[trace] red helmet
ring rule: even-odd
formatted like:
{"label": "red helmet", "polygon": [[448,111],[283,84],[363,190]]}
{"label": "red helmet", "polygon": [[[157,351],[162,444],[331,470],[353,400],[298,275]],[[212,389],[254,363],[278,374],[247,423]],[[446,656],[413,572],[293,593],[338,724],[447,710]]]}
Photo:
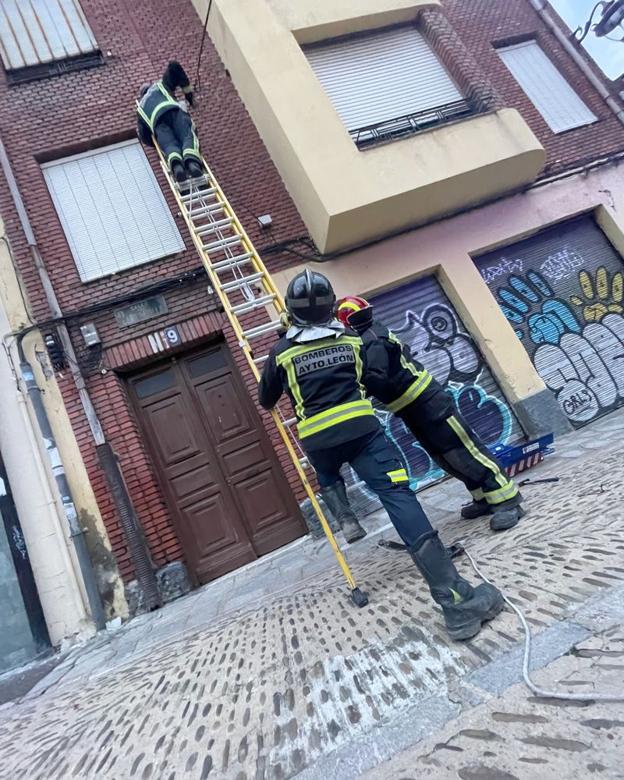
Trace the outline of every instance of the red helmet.
{"label": "red helmet", "polygon": [[353,313],[364,309],[369,308],[370,304],[363,298],[355,296],[346,296],[338,301],[336,312],[337,318],[346,326],[348,326],[348,318]]}

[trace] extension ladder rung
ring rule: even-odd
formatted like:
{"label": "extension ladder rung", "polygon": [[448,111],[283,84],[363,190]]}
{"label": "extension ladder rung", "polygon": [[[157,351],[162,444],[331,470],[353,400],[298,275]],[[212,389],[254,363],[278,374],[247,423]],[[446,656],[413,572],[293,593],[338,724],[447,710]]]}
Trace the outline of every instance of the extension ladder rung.
{"label": "extension ladder rung", "polygon": [[241,235],[237,233],[233,236],[229,236],[218,240],[203,246],[204,251],[209,252],[234,246],[241,243],[242,239]]}
{"label": "extension ladder rung", "polygon": [[286,427],[288,428],[290,427],[297,422],[297,418],[296,417],[292,417],[287,419],[282,420],[282,424]]}
{"label": "extension ladder rung", "polygon": [[276,293],[261,296],[251,301],[247,301],[244,303],[238,304],[231,307],[232,312],[236,314],[244,314],[266,306],[276,299]]}
{"label": "extension ladder rung", "polygon": [[212,269],[216,271],[220,271],[234,269],[251,262],[253,257],[252,252],[248,252],[216,262],[211,264]]}
{"label": "extension ladder rung", "polygon": [[265,277],[265,273],[261,271],[256,273],[247,275],[233,281],[228,282],[221,284],[221,289],[224,291],[230,291],[238,289],[261,280]]}
{"label": "extension ladder rung", "polygon": [[194,220],[198,218],[220,212],[225,210],[225,207],[223,203],[219,201],[215,202],[195,209],[189,210],[189,216]]}
{"label": "extension ladder rung", "polygon": [[192,190],[186,194],[179,197],[181,201],[186,204],[200,198],[205,198],[211,196],[216,196],[216,188],[210,187],[203,190]]}
{"label": "extension ladder rung", "polygon": [[[204,162],[206,174],[179,188],[171,174],[158,143],[153,140],[164,173],[192,236],[193,241],[210,277],[210,281],[221,301],[224,312],[232,327],[239,345],[255,376],[259,378],[258,367],[268,359],[268,353],[254,358],[249,340],[269,336],[285,327],[279,318],[284,309],[284,304],[278,292],[266,294],[266,290],[276,290],[271,277],[245,231],[241,226],[231,206],[209,168]],[[272,419],[301,480],[306,493],[326,535],[350,589],[352,599],[357,606],[362,607],[368,603],[368,596],[359,589],[340,549],[305,472],[310,466],[307,456],[300,458],[297,452],[299,447],[292,425],[296,418],[280,421],[279,410],[272,410]],[[238,316],[273,304],[276,319],[245,329]],[[245,286],[260,282],[264,296],[232,305],[227,293],[237,290],[250,291]],[[248,264],[252,266],[247,276],[226,281],[219,275],[223,271],[233,272]],[[205,244],[204,236],[217,234],[222,227],[233,234]],[[218,259],[213,263],[212,252],[219,252]],[[227,215],[227,219],[214,217],[218,214]]]}
{"label": "extension ladder rung", "polygon": [[227,217],[197,228],[196,229],[197,235],[203,238],[219,231],[220,230],[231,226],[233,222],[233,217]]}
{"label": "extension ladder rung", "polygon": [[253,338],[268,334],[276,331],[283,327],[282,321],[276,320],[278,321],[273,321],[242,331],[242,335],[247,339]]}

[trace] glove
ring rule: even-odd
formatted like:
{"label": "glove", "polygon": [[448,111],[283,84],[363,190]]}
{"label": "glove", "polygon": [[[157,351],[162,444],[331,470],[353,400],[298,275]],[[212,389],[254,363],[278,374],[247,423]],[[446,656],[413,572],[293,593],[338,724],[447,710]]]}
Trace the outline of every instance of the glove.
{"label": "glove", "polygon": [[185,94],[185,97],[190,106],[193,107],[194,103],[194,99],[193,92],[189,92]]}

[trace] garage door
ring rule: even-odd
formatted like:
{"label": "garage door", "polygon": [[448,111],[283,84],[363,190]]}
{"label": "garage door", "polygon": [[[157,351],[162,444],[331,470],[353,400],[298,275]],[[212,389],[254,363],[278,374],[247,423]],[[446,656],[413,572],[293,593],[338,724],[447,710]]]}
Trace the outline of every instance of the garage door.
{"label": "garage door", "polygon": [[[376,317],[394,331],[411,349],[413,354],[452,395],[459,410],[487,445],[494,445],[519,440],[524,436],[522,430],[485,361],[435,277],[429,276],[369,299],[375,308]],[[407,463],[412,487],[417,490],[445,475],[408,431],[400,420],[380,408],[378,414],[390,436],[400,448]],[[353,487],[350,492],[354,499],[361,499],[360,512],[370,511],[377,506],[365,489],[361,488],[359,494]]]}
{"label": "garage door", "polygon": [[580,427],[618,407],[624,402],[624,283],[622,259],[590,216],[560,224],[531,238],[480,257],[476,262],[483,278],[525,347],[540,375],[556,397],[565,415],[574,427]]}

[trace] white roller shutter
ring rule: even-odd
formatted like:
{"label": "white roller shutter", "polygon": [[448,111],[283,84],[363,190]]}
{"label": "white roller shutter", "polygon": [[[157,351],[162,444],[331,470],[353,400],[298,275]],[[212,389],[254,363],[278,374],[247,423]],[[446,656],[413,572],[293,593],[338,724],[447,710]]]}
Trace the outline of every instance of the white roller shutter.
{"label": "white roller shutter", "polygon": [[365,127],[462,100],[462,96],[431,48],[421,34],[411,26],[386,30],[354,38],[307,48],[305,52],[310,64],[348,130],[352,131]]}
{"label": "white roller shutter", "polygon": [[498,54],[554,133],[558,133],[597,121],[596,117],[561,74],[536,41],[528,41],[499,49]]}
{"label": "white roller shutter", "polygon": [[184,245],[173,218],[147,159],[138,142],[131,141],[51,163],[42,166],[45,179],[65,233],[82,281],[89,281],[182,251]]}
{"label": "white roller shutter", "polygon": [[0,0],[0,53],[5,68],[9,70],[27,67],[86,54],[97,50],[97,43],[80,6],[77,0]]}

